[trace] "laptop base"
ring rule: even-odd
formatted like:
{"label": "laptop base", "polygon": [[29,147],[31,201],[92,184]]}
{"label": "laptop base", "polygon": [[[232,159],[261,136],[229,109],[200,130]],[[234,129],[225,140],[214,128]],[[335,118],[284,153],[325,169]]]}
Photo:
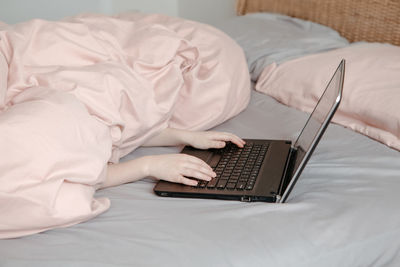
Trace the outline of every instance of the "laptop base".
{"label": "laptop base", "polygon": [[[246,202],[258,201],[267,202],[275,202],[279,201],[285,177],[291,146],[291,142],[286,140],[270,140],[244,139],[246,144],[263,145],[267,144],[268,148],[265,154],[264,159],[258,172],[257,178],[253,188],[250,191],[244,188],[240,189],[232,189],[206,188],[202,188],[173,183],[165,181],[159,181],[153,190],[157,195],[166,197],[200,198],[213,199],[234,200]],[[181,153],[192,155],[200,158],[214,167],[215,156],[219,151],[215,149],[201,150],[190,147],[185,147]]]}

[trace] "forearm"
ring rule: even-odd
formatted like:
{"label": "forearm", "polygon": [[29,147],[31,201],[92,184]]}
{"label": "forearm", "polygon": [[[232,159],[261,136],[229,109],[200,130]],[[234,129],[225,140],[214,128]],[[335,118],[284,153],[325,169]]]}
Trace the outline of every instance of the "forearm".
{"label": "forearm", "polygon": [[146,141],[142,146],[172,146],[187,145],[188,143],[187,138],[189,131],[181,130],[170,128],[165,128],[161,133]]}
{"label": "forearm", "polygon": [[[102,184],[100,188],[104,188],[123,184],[136,181],[145,177],[151,176],[160,179],[190,185],[196,185],[197,181],[186,177],[191,177],[204,180],[209,180],[216,175],[208,164],[199,158],[180,153],[178,154],[173,154],[146,156],[125,162],[108,166],[106,181]],[[221,148],[225,146],[226,142],[231,142],[240,147],[244,147],[245,141],[233,134],[221,132],[194,132],[167,128],[158,135],[152,138],[143,145],[148,146],[166,146],[189,145],[200,149]]]}
{"label": "forearm", "polygon": [[136,159],[116,164],[109,164],[107,170],[107,174],[106,181],[101,185],[100,189],[119,185],[136,181],[148,176],[149,176],[148,171],[148,157],[142,157]]}

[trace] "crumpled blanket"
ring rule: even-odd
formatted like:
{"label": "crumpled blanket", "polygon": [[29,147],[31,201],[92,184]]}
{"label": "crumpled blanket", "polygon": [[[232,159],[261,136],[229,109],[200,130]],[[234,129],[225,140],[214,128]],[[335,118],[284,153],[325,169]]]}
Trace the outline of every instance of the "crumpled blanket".
{"label": "crumpled blanket", "polygon": [[112,17],[101,15],[83,15],[52,22],[41,20],[34,20],[14,25],[0,25],[0,141],[1,154],[0,167],[0,238],[10,238],[31,234],[58,227],[64,227],[88,220],[107,210],[111,204],[107,198],[94,199],[94,193],[104,180],[109,162],[114,163],[166,127],[195,130],[205,130],[217,125],[241,112],[247,106],[250,95],[250,81],[244,54],[237,44],[223,33],[207,25],[172,17],[131,13]]}

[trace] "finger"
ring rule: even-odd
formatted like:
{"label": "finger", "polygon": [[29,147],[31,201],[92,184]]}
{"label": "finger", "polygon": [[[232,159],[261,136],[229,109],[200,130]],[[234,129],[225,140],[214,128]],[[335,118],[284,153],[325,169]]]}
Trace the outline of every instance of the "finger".
{"label": "finger", "polygon": [[222,148],[226,146],[226,142],[224,141],[210,141],[210,143],[209,147],[212,148]]}
{"label": "finger", "polygon": [[206,162],[199,158],[194,156],[189,155],[185,155],[188,161],[186,165],[187,167],[190,164],[195,164],[208,170],[212,171],[212,169]]}
{"label": "finger", "polygon": [[196,186],[198,185],[198,181],[191,179],[185,177],[181,175],[181,177],[180,175],[177,182],[190,186]]}
{"label": "finger", "polygon": [[245,145],[245,141],[239,137],[233,134],[230,134],[230,138],[232,139],[228,140],[240,147],[243,147]]}
{"label": "finger", "polygon": [[187,177],[190,177],[195,178],[201,180],[209,181],[213,178],[208,174],[207,174],[195,169],[187,169],[181,174]]}
{"label": "finger", "polygon": [[227,141],[229,141],[235,144],[239,147],[243,147],[245,143],[246,142],[239,137],[233,134],[229,133],[219,133],[218,135],[214,136],[214,140],[223,141],[229,142]]}
{"label": "finger", "polygon": [[[201,174],[211,178],[216,176],[216,173],[210,168],[195,164],[189,164],[185,166],[185,169],[181,170],[186,173],[190,171],[193,171],[197,173],[201,173]],[[197,175],[196,178],[198,178]]]}

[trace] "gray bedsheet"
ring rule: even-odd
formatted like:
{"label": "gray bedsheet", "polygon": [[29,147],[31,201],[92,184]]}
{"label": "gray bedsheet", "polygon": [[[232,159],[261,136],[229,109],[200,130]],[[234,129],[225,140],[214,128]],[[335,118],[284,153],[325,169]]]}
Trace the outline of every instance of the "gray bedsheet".
{"label": "gray bedsheet", "polygon": [[[287,204],[254,203],[214,200],[161,198],[152,192],[155,182],[149,179],[100,191],[96,195],[110,197],[112,204],[110,210],[91,221],[67,228],[54,230],[18,239],[0,241],[0,266],[200,266],[352,266],[400,266],[400,214],[397,209],[400,202],[400,153],[368,138],[337,125],[330,125],[293,191]],[[294,139],[299,132],[307,117],[305,113],[283,106],[267,96],[253,92],[250,106],[241,114],[220,126],[216,130],[230,131],[247,138]],[[177,152],[179,148],[147,148],[138,150],[127,157],[132,158],[145,154]]]}
{"label": "gray bedsheet", "polygon": [[348,41],[331,28],[324,26],[320,24],[276,13],[253,13],[242,16],[238,16],[222,22],[216,26],[225,32],[241,46],[245,53],[252,81],[256,81],[266,66],[274,62],[280,64],[286,61],[306,55],[343,47],[348,45]]}

